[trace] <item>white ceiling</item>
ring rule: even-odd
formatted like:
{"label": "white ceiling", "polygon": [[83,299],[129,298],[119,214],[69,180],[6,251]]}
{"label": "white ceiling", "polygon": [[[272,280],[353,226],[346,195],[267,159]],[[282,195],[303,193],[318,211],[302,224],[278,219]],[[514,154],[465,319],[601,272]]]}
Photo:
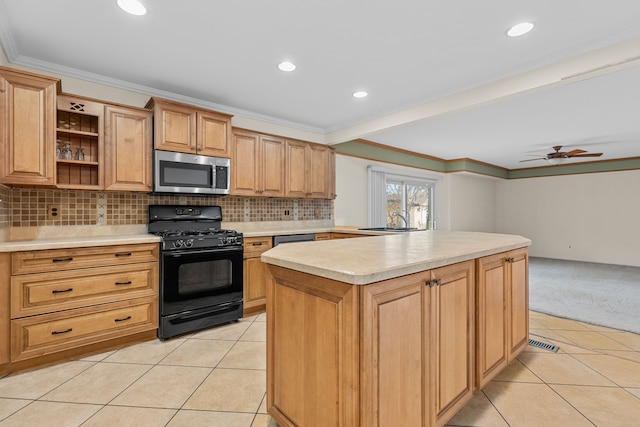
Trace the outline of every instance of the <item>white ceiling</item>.
{"label": "white ceiling", "polygon": [[[523,159],[548,153],[555,144],[605,153],[599,160],[640,156],[640,2],[636,0],[488,0],[484,1],[382,0],[239,0],[233,1],[191,0],[142,0],[149,12],[144,18],[127,15],[116,6],[116,0],[0,0],[0,40],[10,63],[74,76],[153,94],[199,100],[228,113],[256,118],[319,134],[319,139],[332,144],[360,138],[445,159],[470,158],[510,169],[546,165],[542,162],[518,163]],[[532,32],[519,38],[505,37],[506,28],[524,20],[537,24]],[[299,66],[293,73],[282,73],[275,67],[281,60],[290,60]],[[366,90],[371,94],[363,100],[350,96],[356,90]]]}

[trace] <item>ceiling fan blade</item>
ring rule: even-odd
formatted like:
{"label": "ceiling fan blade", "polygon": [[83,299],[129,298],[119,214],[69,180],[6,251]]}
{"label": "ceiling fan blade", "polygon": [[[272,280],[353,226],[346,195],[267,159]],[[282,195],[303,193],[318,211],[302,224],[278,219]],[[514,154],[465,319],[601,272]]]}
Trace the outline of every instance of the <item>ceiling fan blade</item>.
{"label": "ceiling fan blade", "polygon": [[576,149],[563,153],[563,156],[570,157],[571,157],[578,154],[585,153],[587,152],[584,150],[579,149]]}
{"label": "ceiling fan blade", "polygon": [[567,157],[599,157],[603,155],[603,153],[588,153],[586,154],[577,154],[569,156]]}
{"label": "ceiling fan blade", "polygon": [[521,160],[520,162],[536,161],[537,160],[545,160],[548,158],[542,157],[544,158],[539,158],[531,159]]}

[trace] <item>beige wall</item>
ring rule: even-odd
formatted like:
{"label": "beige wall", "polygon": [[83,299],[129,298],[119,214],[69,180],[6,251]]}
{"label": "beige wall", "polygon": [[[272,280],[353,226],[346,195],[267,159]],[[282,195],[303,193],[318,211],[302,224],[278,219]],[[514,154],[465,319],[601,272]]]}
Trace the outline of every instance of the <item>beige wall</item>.
{"label": "beige wall", "polygon": [[500,181],[497,185],[496,202],[496,231],[522,235],[531,239],[533,243],[530,249],[530,255],[552,258],[640,266],[640,170]]}
{"label": "beige wall", "polygon": [[450,204],[449,208],[450,230],[488,232],[495,232],[496,204],[496,183],[502,179],[467,173],[455,173],[450,175],[449,194]]}

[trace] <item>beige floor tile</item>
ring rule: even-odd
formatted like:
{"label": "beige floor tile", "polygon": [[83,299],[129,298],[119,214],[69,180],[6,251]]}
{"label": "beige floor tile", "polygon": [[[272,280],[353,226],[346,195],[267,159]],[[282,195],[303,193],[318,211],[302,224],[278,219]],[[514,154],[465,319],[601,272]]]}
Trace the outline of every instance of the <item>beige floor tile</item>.
{"label": "beige floor tile", "polygon": [[618,330],[614,329],[598,325],[591,324],[583,322],[579,322],[588,328],[595,331],[602,332],[609,332],[616,331]]}
{"label": "beige floor tile", "polygon": [[534,374],[526,367],[522,363],[516,359],[510,363],[507,367],[494,378],[494,380],[501,381],[529,382],[534,383],[540,383],[543,381]]}
{"label": "beige floor tile", "polygon": [[541,323],[538,320],[534,318],[530,318],[529,321],[529,328],[532,329],[548,329]]}
{"label": "beige floor tile", "polygon": [[266,312],[261,312],[257,317],[256,321],[262,322],[266,322]]}
{"label": "beige floor tile", "polygon": [[266,414],[267,412],[267,407],[266,392],[262,400],[262,401],[258,410],[258,413]]}
{"label": "beige floor tile", "polygon": [[635,351],[620,351],[609,350],[605,351],[602,351],[601,354],[605,354],[640,363],[640,352]]}
{"label": "beige floor tile", "polygon": [[277,427],[279,426],[271,416],[264,414],[257,414],[251,426],[252,427]]}
{"label": "beige floor tile", "polygon": [[486,427],[508,427],[508,425],[483,392],[476,392],[470,402],[465,405],[447,424],[449,426],[463,426]]}
{"label": "beige floor tile", "polygon": [[570,344],[575,345],[575,343],[553,330],[548,329],[546,330],[530,329],[529,336],[530,339],[546,342],[552,341],[556,342],[563,344]]}
{"label": "beige floor tile", "polygon": [[256,413],[266,390],[266,375],[265,371],[253,370],[227,369],[216,368],[185,404],[183,409],[192,409],[237,412],[245,412]]}
{"label": "beige floor tile", "polygon": [[491,382],[484,389],[485,394],[510,426],[525,427],[558,427],[562,426],[581,427],[593,427],[592,423],[559,396],[547,384],[540,384],[505,382]]}
{"label": "beige floor tile", "polygon": [[36,399],[62,384],[81,372],[93,366],[95,362],[73,361],[31,371],[11,375],[0,380],[0,397],[30,399]]}
{"label": "beige floor tile", "polygon": [[32,402],[31,400],[15,399],[8,399],[0,398],[0,421],[1,421],[19,410],[27,405]]}
{"label": "beige floor tile", "polygon": [[548,328],[556,330],[556,329],[567,330],[581,330],[588,331],[592,329],[579,322],[573,320],[550,316],[544,316],[536,319],[539,323]]}
{"label": "beige floor tile", "polygon": [[43,396],[42,400],[79,403],[106,404],[118,395],[150,369],[149,365],[122,364],[110,363],[99,363],[86,370],[60,386]]}
{"label": "beige floor tile", "polygon": [[254,418],[254,414],[248,413],[220,412],[204,411],[180,410],[166,427],[196,427],[200,426],[215,427],[250,427]]}
{"label": "beige floor tile", "polygon": [[109,404],[115,405],[160,408],[179,409],[210,373],[212,369],[197,367],[159,366],[155,366]]}
{"label": "beige floor tile", "polygon": [[20,410],[1,422],[2,427],[34,427],[38,426],[57,427],[72,427],[79,426],[102,407],[98,405],[53,402],[35,401]]}
{"label": "beige floor tile", "polygon": [[578,361],[571,355],[556,353],[543,354],[541,353],[522,353],[518,356],[518,360],[546,383],[557,384],[587,385],[604,386],[614,386],[614,384],[606,378]]}
{"label": "beige floor tile", "polygon": [[177,411],[173,409],[143,408],[135,407],[113,406],[105,406],[88,420],[82,427],[103,427],[107,426],[128,427],[165,427]]}
{"label": "beige floor tile", "polygon": [[242,336],[240,338],[241,341],[257,341],[266,342],[266,323],[257,321],[252,323]]}
{"label": "beige floor tile", "polygon": [[625,388],[626,391],[634,395],[640,399],[640,388]]}
{"label": "beige floor tile", "polygon": [[254,322],[258,317],[259,313],[257,313],[238,319],[242,322]]}
{"label": "beige floor tile", "polygon": [[234,341],[224,340],[207,340],[189,339],[180,346],[161,361],[159,365],[191,366],[198,367],[208,367],[212,368],[216,366],[234,345]]}
{"label": "beige floor tile", "polygon": [[104,352],[77,359],[83,361],[98,362],[102,361],[106,358],[115,353],[118,350],[111,350],[113,351]]}
{"label": "beige floor tile", "polygon": [[629,332],[624,332],[617,331],[613,332],[601,332],[606,336],[614,340],[623,344],[636,351],[640,351],[640,335]]}
{"label": "beige floor tile", "polygon": [[623,387],[640,387],[640,363],[608,355],[574,355],[574,357],[617,384]]}
{"label": "beige floor tile", "polygon": [[599,332],[593,331],[584,331],[560,330],[557,333],[574,343],[578,346],[596,350],[631,350],[631,348],[612,339]]}
{"label": "beige floor tile", "polygon": [[633,427],[638,426],[640,414],[640,399],[632,395],[620,388],[596,387],[553,385],[552,388],[557,392],[573,406],[597,426],[616,427]]}
{"label": "beige floor tile", "polygon": [[266,370],[266,342],[242,341],[238,341],[222,360],[218,366],[222,368],[251,369],[255,369]]}
{"label": "beige floor tile", "polygon": [[197,333],[192,336],[193,339],[206,339],[229,340],[235,340],[239,339],[252,323],[248,321],[240,321],[211,328]]}
{"label": "beige floor tile", "polygon": [[119,350],[105,359],[105,362],[126,363],[149,364],[156,364],[159,362],[183,343],[185,342],[185,339],[175,339],[166,341],[162,341],[158,339],[152,340],[130,346]]}

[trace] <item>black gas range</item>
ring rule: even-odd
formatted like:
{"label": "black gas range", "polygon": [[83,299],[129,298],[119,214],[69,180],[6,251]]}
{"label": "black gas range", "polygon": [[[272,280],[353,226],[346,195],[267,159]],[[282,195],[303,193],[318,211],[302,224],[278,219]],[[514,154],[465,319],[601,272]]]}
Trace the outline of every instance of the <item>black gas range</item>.
{"label": "black gas range", "polygon": [[241,318],[243,310],[243,235],[237,231],[221,229],[222,215],[221,206],[149,205],[148,232],[162,237],[160,264],[160,318],[158,336],[164,339],[204,329]]}

